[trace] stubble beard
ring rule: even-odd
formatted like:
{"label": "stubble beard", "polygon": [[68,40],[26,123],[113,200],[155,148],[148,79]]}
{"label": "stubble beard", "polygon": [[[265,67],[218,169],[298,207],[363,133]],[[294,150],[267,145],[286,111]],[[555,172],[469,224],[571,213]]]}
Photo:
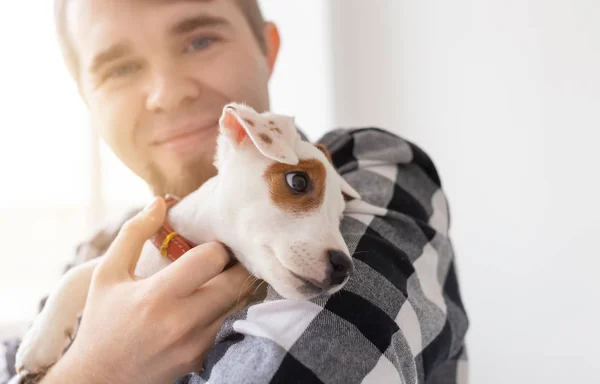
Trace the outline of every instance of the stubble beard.
{"label": "stubble beard", "polygon": [[144,178],[148,184],[150,189],[154,196],[164,196],[168,193],[182,198],[186,196],[199,188],[208,180],[217,174],[217,170],[214,166],[212,157],[202,156],[200,158],[193,160],[182,166],[169,172],[165,171],[162,167],[153,162],[148,165],[145,174]]}

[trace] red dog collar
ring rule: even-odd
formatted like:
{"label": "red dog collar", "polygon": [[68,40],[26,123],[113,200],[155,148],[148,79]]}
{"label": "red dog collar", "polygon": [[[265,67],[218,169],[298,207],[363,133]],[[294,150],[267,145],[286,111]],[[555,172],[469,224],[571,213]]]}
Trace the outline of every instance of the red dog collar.
{"label": "red dog collar", "polygon": [[[163,225],[152,237],[151,241],[160,251],[161,255],[168,258],[172,261],[175,261],[185,253],[196,245],[186,239],[173,230],[166,219]],[[165,201],[167,205],[167,209],[169,209],[179,201],[179,198],[171,195],[165,195]]]}

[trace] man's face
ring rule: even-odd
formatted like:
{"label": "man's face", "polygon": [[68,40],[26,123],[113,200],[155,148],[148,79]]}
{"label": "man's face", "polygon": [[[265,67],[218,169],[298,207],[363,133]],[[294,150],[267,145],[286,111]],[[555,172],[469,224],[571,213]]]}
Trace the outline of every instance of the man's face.
{"label": "man's face", "polygon": [[217,172],[212,165],[218,131],[218,122],[223,106],[232,101],[243,102],[261,112],[269,109],[268,82],[276,54],[265,55],[242,12],[232,0],[78,0],[70,2],[67,15],[70,35],[79,59],[81,93],[88,105],[95,125],[106,142],[123,162],[150,185],[156,194],[172,193],[184,197]]}

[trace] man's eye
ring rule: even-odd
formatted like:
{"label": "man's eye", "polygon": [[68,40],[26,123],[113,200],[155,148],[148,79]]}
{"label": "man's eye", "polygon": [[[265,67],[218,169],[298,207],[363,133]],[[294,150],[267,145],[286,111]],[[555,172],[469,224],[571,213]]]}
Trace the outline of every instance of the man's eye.
{"label": "man's eye", "polygon": [[200,37],[202,38],[197,38],[192,41],[186,48],[186,52],[189,52],[201,50],[206,48],[210,46],[215,40],[216,39],[212,38]]}
{"label": "man's eye", "polygon": [[121,65],[115,67],[111,69],[106,73],[105,78],[112,78],[121,77],[132,73],[140,69],[141,65],[137,63],[129,63]]}

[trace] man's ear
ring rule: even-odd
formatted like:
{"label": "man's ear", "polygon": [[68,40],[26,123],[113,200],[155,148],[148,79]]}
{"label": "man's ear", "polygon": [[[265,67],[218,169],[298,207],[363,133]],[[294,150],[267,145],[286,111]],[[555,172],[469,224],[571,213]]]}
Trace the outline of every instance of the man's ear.
{"label": "man's ear", "polygon": [[271,76],[274,70],[275,65],[280,47],[280,37],[278,29],[276,25],[272,22],[264,22],[263,31],[263,36],[266,50],[265,54],[269,71],[269,77]]}

